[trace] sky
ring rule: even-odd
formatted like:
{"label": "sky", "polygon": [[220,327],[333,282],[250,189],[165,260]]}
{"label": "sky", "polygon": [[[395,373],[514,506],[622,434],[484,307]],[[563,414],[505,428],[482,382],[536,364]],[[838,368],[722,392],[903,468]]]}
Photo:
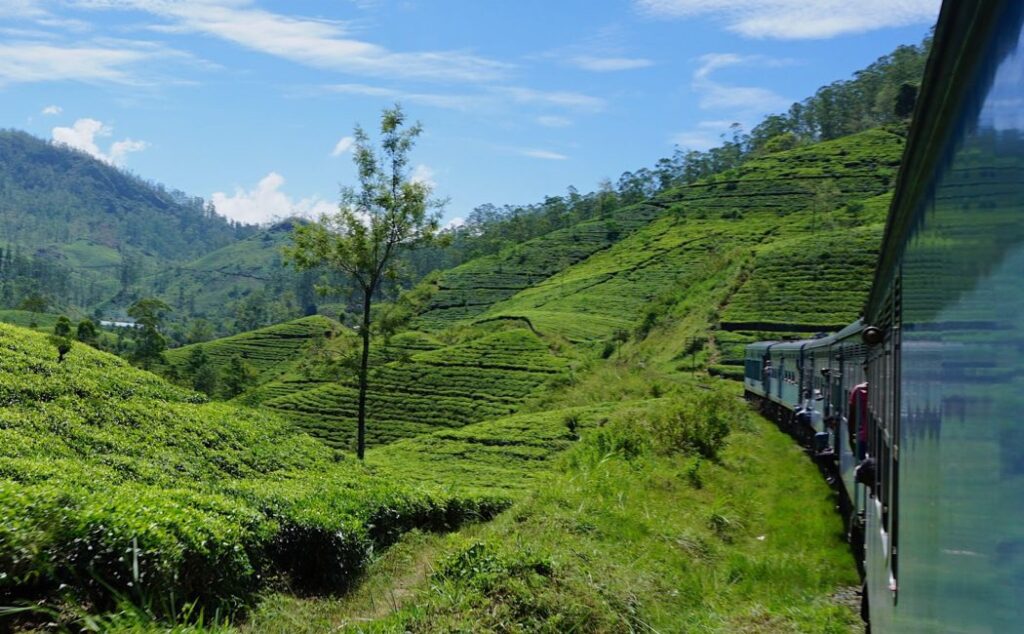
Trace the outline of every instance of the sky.
{"label": "sky", "polygon": [[436,195],[448,199],[444,221],[457,224],[478,204],[526,204],[564,193],[570,185],[586,193],[601,181],[654,163],[678,147],[703,150],[715,145],[734,121],[748,130],[766,114],[783,111],[827,83],[845,78],[901,44],[919,44],[937,18],[940,0],[290,0],[0,0],[0,127],[22,129],[45,139],[74,146],[150,180],[213,201],[220,213],[243,222],[266,222],[296,213],[312,216],[335,208],[341,186],[354,184],[351,148],[354,125],[374,130],[382,110],[398,102],[425,129],[412,154],[411,177],[433,185]]}

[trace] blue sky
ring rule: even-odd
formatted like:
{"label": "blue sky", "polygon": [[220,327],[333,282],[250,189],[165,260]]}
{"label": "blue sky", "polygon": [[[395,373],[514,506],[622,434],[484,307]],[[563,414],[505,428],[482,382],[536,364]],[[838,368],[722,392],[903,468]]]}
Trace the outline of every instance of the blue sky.
{"label": "blue sky", "polygon": [[334,206],[340,185],[352,183],[353,171],[346,140],[356,122],[372,129],[382,108],[399,101],[426,129],[413,155],[416,177],[434,183],[437,194],[449,198],[446,220],[463,217],[477,204],[533,203],[574,185],[581,191],[672,154],[674,145],[705,150],[735,121],[749,128],[765,114],[784,109],[822,85],[847,76],[902,43],[919,43],[937,17],[939,0],[335,0],[331,2],[231,0],[0,0],[0,127],[17,128],[85,150],[147,178],[214,201],[221,213],[252,223],[290,214],[323,212]]}

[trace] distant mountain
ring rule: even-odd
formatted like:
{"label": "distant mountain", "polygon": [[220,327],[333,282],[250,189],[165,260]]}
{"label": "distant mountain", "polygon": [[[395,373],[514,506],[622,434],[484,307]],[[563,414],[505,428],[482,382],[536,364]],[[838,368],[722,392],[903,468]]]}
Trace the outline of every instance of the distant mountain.
{"label": "distant mountain", "polygon": [[56,145],[20,131],[0,130],[0,239],[27,246],[41,247],[79,242],[90,242],[115,250],[135,249],[145,254],[170,260],[189,259],[219,248],[255,232],[256,227],[238,224],[218,214],[200,198],[165,189],[67,146]]}
{"label": "distant mountain", "polygon": [[203,199],[163,188],[67,146],[59,146],[20,131],[0,129],[0,307],[14,307],[27,295],[38,291],[60,309],[75,308],[86,311],[126,299],[142,289],[148,276],[175,263],[198,258],[257,233],[258,227],[236,223],[218,214]]}

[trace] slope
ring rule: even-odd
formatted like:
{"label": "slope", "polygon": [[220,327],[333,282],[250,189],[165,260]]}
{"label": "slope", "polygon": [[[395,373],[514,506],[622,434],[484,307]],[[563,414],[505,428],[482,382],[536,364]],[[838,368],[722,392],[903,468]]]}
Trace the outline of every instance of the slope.
{"label": "slope", "polygon": [[476,317],[493,305],[610,246],[643,226],[662,211],[658,205],[645,203],[617,209],[606,218],[586,221],[566,229],[561,229],[507,249],[495,255],[478,258],[448,271],[432,282],[433,292],[429,301],[414,323],[415,328],[429,330],[441,330],[455,323]]}
{"label": "slope", "polygon": [[236,333],[316,313],[322,300],[317,294],[315,287],[316,276],[308,272],[300,272],[284,265],[282,248],[290,243],[291,232],[297,220],[287,220],[275,224],[252,235],[205,254],[193,260],[176,264],[146,278],[141,286],[170,305],[174,310],[169,317],[171,322],[187,323],[199,319],[206,320],[216,335]]}
{"label": "slope", "polygon": [[241,226],[211,212],[200,199],[168,191],[67,146],[58,146],[19,131],[1,130],[0,135],[0,243],[25,261],[19,272],[0,270],[0,275],[12,296],[25,294],[27,280],[16,284],[16,277],[24,277],[45,288],[53,300],[85,308],[101,302],[147,270],[156,270],[162,263],[185,260],[216,249],[254,232],[252,227]]}
{"label": "slope", "polygon": [[[878,208],[891,188],[904,138],[893,131],[877,129],[828,142],[766,156],[702,182],[663,194],[657,201],[669,209],[666,214],[612,246],[480,312],[478,319],[524,318],[542,333],[559,335],[580,343],[609,338],[618,330],[650,329],[669,303],[688,293],[688,289],[720,270],[736,266],[736,295],[725,308],[727,318],[739,321],[764,307],[773,307],[764,319],[794,330],[826,328],[855,319],[870,280],[870,268],[882,233]],[[811,286],[820,290],[809,296]]]}
{"label": "slope", "polygon": [[[378,445],[444,428],[453,428],[514,412],[531,395],[560,380],[570,370],[571,356],[553,349],[550,344],[525,327],[499,326],[473,332],[465,341],[444,347],[420,352],[375,367],[370,378],[367,430],[368,445]],[[260,402],[262,406],[282,414],[334,447],[351,448],[355,436],[358,390],[352,377],[345,380],[323,384],[309,389],[287,390],[296,387],[308,387],[296,382],[274,383],[266,387],[281,390],[283,394]]]}
{"label": "slope", "polygon": [[227,615],[247,602],[266,583],[282,578],[297,588],[340,588],[353,581],[372,550],[386,545],[403,531],[413,527],[440,529],[496,510],[504,504],[500,499],[436,493],[396,484],[349,462],[273,415],[226,404],[206,404],[200,395],[175,388],[153,375],[132,368],[117,358],[77,344],[62,364],[44,336],[17,327],[0,325],[0,524],[0,604],[46,602],[63,613],[84,604],[97,608],[109,607],[116,594],[173,617],[176,610],[194,600]]}
{"label": "slope", "polygon": [[169,350],[165,354],[167,365],[162,370],[175,376],[187,377],[189,359],[198,348],[203,351],[218,374],[225,372],[233,360],[242,361],[254,374],[250,386],[257,387],[288,374],[297,372],[298,365],[312,353],[311,347],[326,345],[326,340],[351,334],[335,321],[323,316],[311,316],[204,343],[193,344]]}

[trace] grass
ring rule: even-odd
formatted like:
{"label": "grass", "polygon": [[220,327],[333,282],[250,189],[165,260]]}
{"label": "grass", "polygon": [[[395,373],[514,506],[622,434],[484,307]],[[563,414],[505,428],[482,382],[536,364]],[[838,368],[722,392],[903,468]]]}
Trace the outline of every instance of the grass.
{"label": "grass", "polygon": [[[832,494],[792,441],[734,401],[736,392],[719,384],[690,384],[676,397],[649,402],[640,408],[628,403],[563,413],[581,415],[580,437],[536,468],[508,468],[509,479],[529,478],[529,485],[515,493],[518,502],[492,522],[469,526],[450,536],[412,534],[368,567],[368,573],[354,593],[343,598],[270,596],[256,609],[242,631],[285,632],[588,631],[853,632],[859,623],[855,613],[832,596],[858,582],[843,546],[841,520],[831,512]],[[726,418],[732,433],[707,457],[665,441],[713,410]],[[483,423],[463,429],[477,437],[527,436],[542,441],[560,426],[546,415],[520,415],[499,423]],[[408,440],[376,452],[373,462],[413,475],[407,463],[423,460],[423,474],[430,471],[432,443]],[[438,481],[465,484],[458,471],[440,471]],[[497,468],[500,460],[483,458]]]}

